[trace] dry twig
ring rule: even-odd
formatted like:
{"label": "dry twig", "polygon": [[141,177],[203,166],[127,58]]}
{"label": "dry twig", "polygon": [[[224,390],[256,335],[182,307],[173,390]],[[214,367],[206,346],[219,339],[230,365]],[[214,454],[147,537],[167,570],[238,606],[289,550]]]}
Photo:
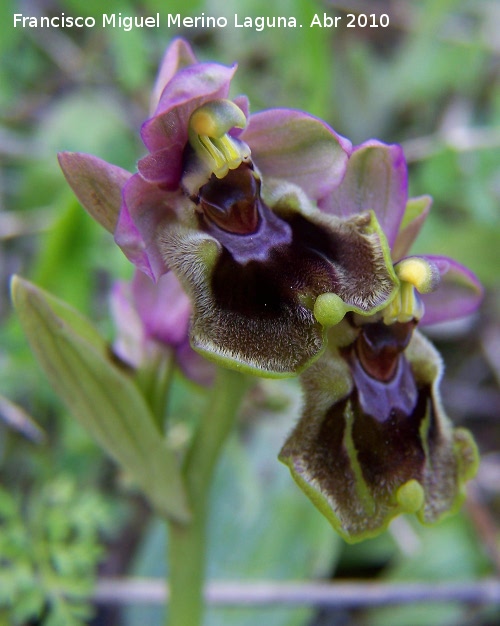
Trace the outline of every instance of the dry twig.
{"label": "dry twig", "polygon": [[[329,607],[366,607],[423,602],[456,602],[478,604],[494,604],[500,606],[500,579],[485,579],[480,581],[435,583],[422,583],[322,582],[276,582],[272,581],[250,582],[210,582],[206,588],[206,599],[209,604],[229,606],[271,606],[275,605]],[[96,602],[103,604],[129,604],[135,602],[153,604],[163,604],[169,596],[161,579],[100,579],[97,585],[93,598]]]}

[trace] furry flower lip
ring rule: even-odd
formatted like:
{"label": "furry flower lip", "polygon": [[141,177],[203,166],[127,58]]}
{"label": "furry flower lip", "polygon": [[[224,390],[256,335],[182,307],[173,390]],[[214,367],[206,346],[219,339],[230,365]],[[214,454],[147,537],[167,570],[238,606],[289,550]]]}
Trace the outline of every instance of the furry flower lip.
{"label": "furry flower lip", "polygon": [[352,145],[323,122],[303,112],[277,108],[249,116],[246,97],[229,98],[230,83],[236,68],[212,63],[199,63],[184,40],[177,40],[168,48],[153,90],[150,116],[143,124],[140,134],[149,153],[138,161],[138,170],[134,175],[90,155],[63,153],[59,158],[65,176],[86,209],[111,232],[127,257],[154,281],[173,270],[191,300],[192,314],[190,329],[191,345],[204,356],[230,367],[276,377],[295,375],[310,365],[326,348],[326,328],[350,310],[364,317],[382,309],[397,295],[398,279],[392,265],[387,242],[373,211],[342,219],[323,212],[314,203],[342,182]]}

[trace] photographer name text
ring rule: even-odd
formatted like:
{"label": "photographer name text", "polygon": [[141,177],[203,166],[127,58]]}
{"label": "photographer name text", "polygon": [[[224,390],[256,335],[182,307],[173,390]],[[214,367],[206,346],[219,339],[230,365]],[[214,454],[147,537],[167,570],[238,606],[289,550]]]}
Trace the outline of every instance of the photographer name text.
{"label": "photographer name text", "polygon": [[[168,13],[165,17],[159,14],[147,16],[130,16],[119,13],[103,14],[101,20],[88,16],[74,16],[63,14],[50,16],[31,16],[16,12],[13,16],[13,28],[94,28],[99,25],[103,28],[118,28],[127,32],[139,28],[160,28],[162,22],[167,28],[182,29],[198,29],[225,28],[230,27],[252,29],[258,32],[268,29],[281,28],[302,28],[303,24],[297,22],[297,18],[290,16],[242,16],[236,13],[230,18],[222,16],[207,16],[203,13],[194,17]],[[341,27],[352,28],[387,28],[390,21],[388,14],[381,14],[349,13],[343,16],[334,16],[324,13],[314,15],[307,27],[312,28],[337,28]]]}

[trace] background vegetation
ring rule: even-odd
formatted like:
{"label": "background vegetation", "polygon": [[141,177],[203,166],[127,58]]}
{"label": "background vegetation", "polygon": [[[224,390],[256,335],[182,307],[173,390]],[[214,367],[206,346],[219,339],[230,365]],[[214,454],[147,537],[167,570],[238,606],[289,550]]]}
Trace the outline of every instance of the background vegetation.
{"label": "background vegetation", "polygon": [[[16,272],[43,286],[92,317],[111,340],[107,295],[113,280],[131,275],[131,268],[109,237],[79,206],[58,169],[55,153],[63,149],[89,152],[131,170],[144,151],[137,132],[147,113],[148,97],[163,50],[175,35],[190,39],[200,59],[239,64],[234,93],[248,93],[254,111],[275,106],[299,107],[319,116],[357,144],[371,137],[403,144],[410,164],[411,194],[432,194],[434,208],[417,245],[420,252],[448,254],[473,268],[488,289],[483,309],[473,320],[433,331],[432,337],[444,355],[447,367],[443,390],[444,403],[455,422],[473,430],[483,454],[482,466],[463,513],[432,529],[423,528],[402,518],[383,536],[354,547],[345,546],[292,483],[287,470],[274,459],[300,408],[300,394],[295,383],[259,383],[245,405],[239,429],[230,442],[217,477],[211,527],[210,577],[217,579],[244,580],[360,577],[381,581],[474,581],[500,573],[499,531],[500,517],[500,264],[500,5],[492,0],[367,0],[319,3],[312,0],[181,0],[113,0],[11,0],[0,3],[0,416],[0,621],[0,625],[160,624],[160,612],[143,604],[118,610],[108,605],[92,606],[90,599],[96,576],[162,576],[165,538],[153,515],[126,479],[69,416],[48,387],[13,316],[8,295],[8,277]],[[381,626],[494,625],[500,618],[498,607],[421,604],[396,608],[328,612],[311,609],[231,609],[210,611],[209,625],[317,626],[321,624]],[[166,13],[218,15],[262,16],[294,15],[304,29],[166,29]],[[13,29],[13,12],[28,15],[94,15],[98,25],[92,29]],[[347,17],[347,13],[388,14],[389,28],[307,28],[313,14]],[[159,10],[164,24],[158,29],[101,29],[102,12],[153,16]],[[196,389],[179,378],[172,407],[180,415],[201,409]]]}

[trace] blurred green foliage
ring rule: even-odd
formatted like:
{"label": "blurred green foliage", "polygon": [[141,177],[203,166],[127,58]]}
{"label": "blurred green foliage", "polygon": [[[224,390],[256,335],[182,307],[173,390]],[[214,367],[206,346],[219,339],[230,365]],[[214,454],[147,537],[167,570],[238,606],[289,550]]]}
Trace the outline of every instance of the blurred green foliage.
{"label": "blurred green foliage", "polygon": [[84,624],[93,613],[87,599],[93,587],[96,567],[104,551],[100,544],[103,531],[109,531],[113,524],[112,510],[102,495],[93,490],[81,491],[70,475],[61,475],[49,482],[45,482],[23,497],[22,501],[4,488],[0,488],[0,623],[12,626],[20,625],[40,619],[48,626],[76,626]]}
{"label": "blurred green foliage", "polygon": [[[499,4],[485,0],[425,0],[321,3],[310,0],[171,0],[112,1],[56,0],[29,4],[8,0],[0,4],[0,394],[21,405],[46,430],[46,443],[35,443],[4,425],[0,429],[0,623],[20,624],[44,610],[43,625],[81,623],[89,616],[87,602],[96,565],[102,555],[100,532],[109,522],[108,499],[115,514],[115,534],[143,547],[119,561],[132,574],[159,575],[157,554],[165,542],[155,523],[129,528],[138,508],[127,484],[62,407],[35,364],[8,303],[8,277],[15,272],[30,278],[90,316],[107,337],[112,338],[106,295],[114,279],[131,276],[131,268],[106,234],[80,209],[58,169],[55,153],[61,150],[87,151],[131,170],[144,151],[137,133],[147,114],[149,94],[164,48],[175,35],[190,39],[200,59],[239,64],[233,92],[248,94],[253,111],[278,106],[301,108],[319,116],[357,144],[371,137],[403,144],[410,162],[410,192],[434,196],[433,210],[417,244],[417,251],[452,255],[475,271],[489,290],[480,322],[469,328],[468,354],[461,350],[462,336],[448,352],[455,372],[468,371],[456,384],[476,398],[475,380],[491,393],[491,410],[477,416],[474,402],[461,405],[460,419],[479,436],[482,449],[500,450],[500,427],[497,423],[498,375],[480,354],[486,331],[499,332],[500,292],[498,253],[500,241],[500,53],[498,48]],[[434,529],[411,528],[417,540],[413,556],[390,534],[358,546],[342,547],[274,459],[298,412],[297,391],[292,381],[278,410],[268,408],[281,395],[274,386],[259,388],[265,400],[263,405],[255,398],[225,456],[215,485],[210,574],[218,578],[284,578],[346,573],[390,580],[474,580],[491,571],[476,532],[461,515]],[[166,29],[77,29],[31,30],[12,27],[12,13],[27,12],[27,6],[54,13],[101,16],[103,11],[134,15],[173,14],[227,16],[294,15],[303,29]],[[357,615],[350,624],[447,625],[465,620],[463,606],[389,608]],[[218,612],[209,623],[236,626],[258,622],[293,626],[313,620],[311,611],[292,610],[261,612]],[[390,28],[308,28],[314,13],[346,16],[354,7],[390,15]],[[172,415],[199,414],[203,405],[192,385],[178,383],[172,403]],[[146,607],[135,607],[124,617],[126,625],[157,622]],[[117,493],[127,505],[119,509],[114,504]],[[480,363],[472,374],[467,363]]]}
{"label": "blurred green foliage", "polygon": [[[298,490],[290,488],[288,473],[276,461],[276,451],[282,444],[290,425],[290,408],[298,411],[299,395],[295,385],[266,381],[260,392],[265,394],[260,401],[251,395],[252,404],[245,409],[250,420],[258,420],[259,428],[245,427],[244,443],[236,437],[230,439],[216,476],[209,529],[209,578],[216,580],[244,581],[306,579],[327,574],[339,551],[340,539],[332,531],[325,519],[318,515]],[[233,625],[238,626],[250,626],[258,622],[271,626],[301,626],[311,614],[311,609],[233,609],[210,609],[206,619],[207,626]],[[166,553],[165,526],[153,520],[146,538],[132,565],[133,575],[165,577],[165,563],[157,555]],[[125,626],[162,623],[162,608],[136,605],[125,612]],[[174,414],[185,409],[179,402]]]}

